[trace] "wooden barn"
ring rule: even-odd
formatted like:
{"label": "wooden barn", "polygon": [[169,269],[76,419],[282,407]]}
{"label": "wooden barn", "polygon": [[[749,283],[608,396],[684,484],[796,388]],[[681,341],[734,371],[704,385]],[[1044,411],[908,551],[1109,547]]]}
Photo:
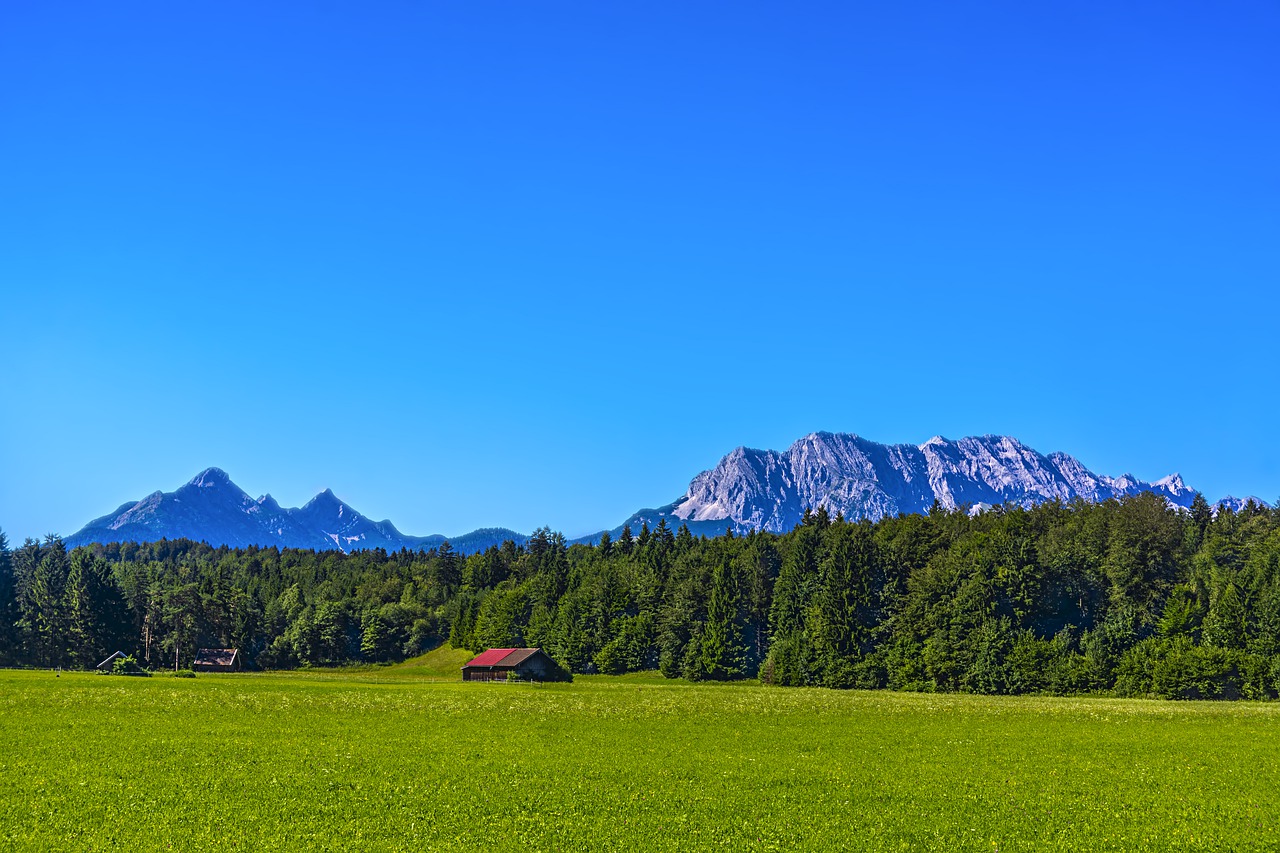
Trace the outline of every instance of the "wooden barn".
{"label": "wooden barn", "polygon": [[242,667],[242,662],[237,649],[202,648],[197,650],[191,669],[197,672],[240,672]]}
{"label": "wooden barn", "polygon": [[540,681],[571,681],[571,675],[539,648],[499,648],[487,650],[470,661],[461,668],[463,681],[504,681],[517,680]]}

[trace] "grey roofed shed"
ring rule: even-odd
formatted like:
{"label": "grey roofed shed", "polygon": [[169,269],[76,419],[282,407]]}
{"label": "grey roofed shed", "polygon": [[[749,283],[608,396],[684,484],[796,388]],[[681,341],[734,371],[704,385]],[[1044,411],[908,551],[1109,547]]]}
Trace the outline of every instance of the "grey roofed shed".
{"label": "grey roofed shed", "polygon": [[191,669],[198,672],[239,672],[242,668],[242,662],[237,648],[198,648]]}
{"label": "grey roofed shed", "polygon": [[95,669],[101,671],[110,671],[114,666],[116,660],[122,659],[127,656],[122,651],[116,651],[100,663],[96,665]]}

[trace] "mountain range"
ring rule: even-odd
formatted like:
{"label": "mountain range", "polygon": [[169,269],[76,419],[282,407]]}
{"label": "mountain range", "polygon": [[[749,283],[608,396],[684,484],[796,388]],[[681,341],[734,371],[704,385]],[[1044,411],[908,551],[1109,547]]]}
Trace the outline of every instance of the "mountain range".
{"label": "mountain range", "polygon": [[784,452],[739,447],[721,459],[717,467],[695,476],[684,496],[663,507],[638,512],[626,522],[634,528],[643,522],[652,525],[665,516],[670,524],[688,523],[692,529],[713,526],[716,531],[758,529],[782,533],[799,522],[805,509],[825,506],[832,515],[843,513],[846,518],[876,520],[901,513],[927,512],[935,501],[948,510],[967,505],[976,511],[1006,503],[1027,506],[1055,499],[1100,501],[1147,491],[1158,493],[1174,506],[1188,507],[1196,493],[1176,473],[1150,484],[1128,474],[1114,478],[1095,474],[1073,457],[1064,453],[1041,454],[1012,437],[991,435],[950,440],[937,436],[922,444],[884,445],[855,435],[817,432],[800,439]]}
{"label": "mountain range", "polygon": [[[137,502],[126,503],[114,512],[92,521],[65,541],[69,547],[96,542],[133,541],[185,538],[234,547],[257,546],[347,551],[380,548],[391,551],[434,548],[446,541],[445,535],[412,536],[400,533],[389,520],[374,521],[357,512],[326,489],[300,508],[283,508],[268,494],[254,500],[218,468],[208,468],[172,493],[158,491]],[[510,539],[522,544],[528,537],[504,528],[484,528],[449,540],[453,547],[467,554]]]}
{"label": "mountain range", "polygon": [[[1099,501],[1147,492],[1157,493],[1173,507],[1189,507],[1196,493],[1177,473],[1148,484],[1128,474],[1116,478],[1095,474],[1067,453],[1042,454],[1011,437],[991,435],[950,440],[937,436],[920,445],[876,443],[852,434],[817,432],[801,438],[785,451],[736,448],[713,468],[695,476],[683,496],[665,506],[638,511],[611,532],[618,536],[627,524],[636,532],[644,522],[654,527],[664,518],[672,528],[686,523],[696,535],[748,530],[787,531],[800,521],[805,509],[825,506],[832,515],[876,520],[893,515],[928,511],[935,502],[948,509],[967,506],[974,512],[1005,503],[1026,506],[1057,499]],[[433,548],[446,541],[444,535],[414,536],[400,533],[390,521],[369,520],[326,490],[300,508],[282,508],[269,494],[254,500],[218,468],[209,468],[172,493],[157,492],[95,520],[67,539],[67,544],[188,538],[236,547],[251,545],[351,551],[381,547],[388,550]],[[485,528],[448,540],[461,553],[471,553],[508,539],[522,543],[527,537],[503,528]],[[1217,504],[1235,509],[1249,499],[1226,498]],[[575,541],[597,540],[598,533]]]}

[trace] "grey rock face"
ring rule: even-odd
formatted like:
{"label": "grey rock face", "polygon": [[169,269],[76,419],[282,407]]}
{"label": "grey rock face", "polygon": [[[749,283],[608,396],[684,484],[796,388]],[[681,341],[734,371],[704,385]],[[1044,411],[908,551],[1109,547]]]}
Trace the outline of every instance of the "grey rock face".
{"label": "grey rock face", "polygon": [[1173,505],[1188,507],[1195,493],[1176,475],[1149,484],[1127,475],[1117,478],[1096,475],[1068,454],[1056,453],[1046,456],[1007,436],[968,437],[953,441],[937,436],[921,445],[883,445],[854,435],[819,432],[803,437],[784,452],[738,448],[723,458],[715,468],[698,475],[671,509],[673,518],[691,522],[719,522],[739,529],[790,530],[800,519],[804,509],[825,506],[832,515],[842,513],[846,518],[875,520],[900,513],[925,512],[937,501],[945,508],[1007,504],[1026,506],[1055,499],[1100,501],[1148,490],[1162,495]]}

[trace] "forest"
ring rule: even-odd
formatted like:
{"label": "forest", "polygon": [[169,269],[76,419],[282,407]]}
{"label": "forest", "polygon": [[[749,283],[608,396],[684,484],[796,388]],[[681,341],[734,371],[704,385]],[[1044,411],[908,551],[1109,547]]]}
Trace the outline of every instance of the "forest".
{"label": "forest", "polygon": [[819,508],[788,533],[697,537],[663,523],[583,546],[543,527],[521,547],[511,542],[465,557],[446,544],[429,551],[353,552],[214,547],[185,540],[66,547],[56,535],[12,546],[0,532],[0,665],[89,669],[114,650],[126,651],[152,670],[187,666],[199,646],[238,647],[256,669],[280,669],[399,661],[448,642],[460,649],[538,645],[572,672],[613,674],[655,669],[672,678],[727,680],[756,678],[775,685],[1009,694],[1107,694],[1175,698],[1275,698],[1280,690],[1280,510],[1249,502],[1241,511],[1215,510],[1199,495],[1189,512],[1171,508],[1158,496],[1142,494],[1120,500],[999,507],[973,515],[964,508],[853,523]]}

